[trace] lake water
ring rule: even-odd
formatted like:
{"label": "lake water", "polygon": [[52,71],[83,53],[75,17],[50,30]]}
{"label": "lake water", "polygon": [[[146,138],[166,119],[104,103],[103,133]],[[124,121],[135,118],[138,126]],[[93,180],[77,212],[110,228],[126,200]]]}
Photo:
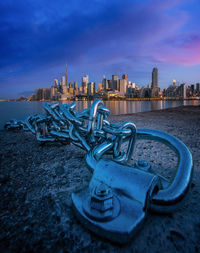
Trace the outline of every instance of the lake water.
{"label": "lake water", "polygon": [[[104,101],[104,105],[109,108],[112,115],[127,114],[140,112],[149,111],[163,109],[175,107],[183,105],[200,105],[200,100],[186,100],[184,101]],[[3,127],[5,122],[13,118],[20,119],[25,119],[28,115],[33,114],[40,113],[44,113],[43,106],[43,102],[24,102],[20,101],[18,102],[0,102],[0,129],[4,128]],[[91,105],[92,101],[77,101],[77,110],[80,111],[86,108]],[[70,101],[66,101],[66,103],[71,103]]]}

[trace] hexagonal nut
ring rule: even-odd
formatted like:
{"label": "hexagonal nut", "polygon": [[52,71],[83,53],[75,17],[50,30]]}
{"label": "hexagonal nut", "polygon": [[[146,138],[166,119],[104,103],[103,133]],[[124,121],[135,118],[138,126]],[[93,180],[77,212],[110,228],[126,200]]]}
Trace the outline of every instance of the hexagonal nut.
{"label": "hexagonal nut", "polygon": [[108,190],[105,196],[98,196],[96,193],[96,191],[94,191],[91,197],[91,203],[90,201],[91,207],[92,208],[93,208],[99,211],[104,212],[108,210],[113,208],[113,194],[111,190],[109,188],[109,192]]}

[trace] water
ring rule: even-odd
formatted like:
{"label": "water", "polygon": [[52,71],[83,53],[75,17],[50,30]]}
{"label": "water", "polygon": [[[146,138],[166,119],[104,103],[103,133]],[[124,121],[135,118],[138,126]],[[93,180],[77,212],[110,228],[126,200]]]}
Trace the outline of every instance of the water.
{"label": "water", "polygon": [[[200,105],[200,100],[186,100],[184,101],[104,101],[104,105],[110,109],[112,115],[127,114],[140,112],[149,111],[163,109],[175,107],[183,105]],[[43,106],[43,102],[25,102],[19,101],[21,102],[0,102],[0,129],[2,129],[5,122],[13,118],[20,119],[25,119],[28,115],[33,114],[40,113],[44,113]],[[77,110],[80,111],[86,108],[91,105],[91,101],[77,101]],[[66,101],[66,103],[72,103],[67,101]]]}

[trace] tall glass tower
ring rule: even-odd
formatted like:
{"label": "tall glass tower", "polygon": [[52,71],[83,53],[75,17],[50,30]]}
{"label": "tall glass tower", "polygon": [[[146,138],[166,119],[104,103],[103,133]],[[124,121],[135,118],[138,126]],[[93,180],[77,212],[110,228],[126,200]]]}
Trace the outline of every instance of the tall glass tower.
{"label": "tall glass tower", "polygon": [[66,81],[65,79],[66,83],[66,87],[67,85],[68,77],[67,64],[66,65]]}
{"label": "tall glass tower", "polygon": [[152,88],[158,88],[158,69],[157,68],[153,68],[152,75]]}

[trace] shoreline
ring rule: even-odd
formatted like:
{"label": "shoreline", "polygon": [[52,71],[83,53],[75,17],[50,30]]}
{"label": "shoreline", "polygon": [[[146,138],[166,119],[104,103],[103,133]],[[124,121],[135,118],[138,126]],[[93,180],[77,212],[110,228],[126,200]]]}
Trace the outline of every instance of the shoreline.
{"label": "shoreline", "polygon": [[[128,116],[134,115],[140,113],[145,113],[157,111],[163,111],[172,109],[188,107],[192,107],[192,106],[196,107],[200,107],[200,104],[196,104],[198,105],[181,105],[174,107],[170,107],[162,109],[155,109],[148,111],[150,110],[140,112],[122,113],[116,114],[112,114],[112,112],[110,112],[110,116],[108,117],[117,116],[122,116],[122,117],[127,115]],[[25,117],[20,118],[12,117],[6,119],[8,120],[0,121],[0,131],[4,130],[4,124],[8,121],[14,118],[17,120],[23,120],[29,115],[25,115],[27,116]],[[32,113],[30,112],[30,114],[34,114]],[[41,114],[45,114],[44,112]]]}
{"label": "shoreline", "polygon": [[[199,215],[200,205],[200,159],[199,155],[200,139],[200,106],[180,106],[180,107],[121,115],[112,115],[107,119],[111,122],[120,123],[127,121],[133,121],[138,128],[151,128],[167,132],[182,140],[191,151],[194,163],[194,173],[191,186],[191,190],[183,205],[173,213],[168,215],[148,214],[146,222],[128,245],[120,246],[105,240],[86,229],[74,216],[71,200],[71,193],[86,186],[91,178],[91,173],[85,162],[85,152],[72,145],[51,144],[47,145],[39,145],[34,135],[29,132],[15,132],[0,130],[0,162],[1,167],[0,176],[1,191],[0,208],[0,246],[3,252],[22,252],[35,251],[61,252],[65,251],[72,252],[132,252],[194,252],[200,251],[200,219]],[[162,144],[150,141],[137,141],[135,148],[134,155],[130,165],[134,163],[138,158],[143,158],[150,162],[155,171],[168,179],[173,178],[177,161],[179,161],[171,150]]]}
{"label": "shoreline", "polygon": [[178,109],[182,109],[186,108],[188,109],[192,107],[200,107],[200,103],[199,105],[182,105],[174,107],[172,107],[161,109],[157,109],[149,111],[138,112],[132,113],[120,114],[114,115],[110,115],[110,117],[115,117],[119,116],[121,117],[128,116],[132,116],[138,114],[142,114],[154,112],[160,112],[172,110]]}
{"label": "shoreline", "polygon": [[[117,99],[102,99],[102,101],[181,101],[196,100],[200,100],[200,97],[189,97],[184,99],[182,98],[135,98]],[[93,99],[75,99],[57,100],[31,100],[23,99],[25,100],[15,99],[0,99],[0,102],[58,102],[75,101],[94,101],[95,99],[95,98]]]}

